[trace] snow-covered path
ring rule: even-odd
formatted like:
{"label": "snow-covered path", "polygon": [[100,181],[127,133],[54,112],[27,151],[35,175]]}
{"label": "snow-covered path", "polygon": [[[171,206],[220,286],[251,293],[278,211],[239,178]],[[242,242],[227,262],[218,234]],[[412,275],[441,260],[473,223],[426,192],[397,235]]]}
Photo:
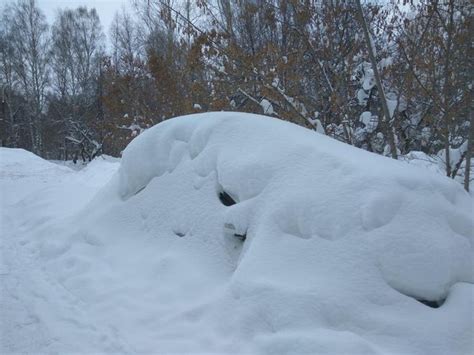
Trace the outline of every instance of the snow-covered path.
{"label": "snow-covered path", "polygon": [[[98,328],[97,323],[92,324],[90,315],[86,314],[87,308],[82,306],[82,301],[48,273],[44,269],[44,265],[39,258],[40,249],[34,239],[38,229],[62,218],[66,218],[84,206],[102,185],[106,183],[119,164],[100,164],[100,169],[91,166],[79,172],[43,160],[24,150],[0,149],[0,190],[1,196],[0,281],[0,353],[61,353],[84,350],[93,348],[99,351],[126,351],[108,327]],[[84,344],[84,338],[89,342]]]}

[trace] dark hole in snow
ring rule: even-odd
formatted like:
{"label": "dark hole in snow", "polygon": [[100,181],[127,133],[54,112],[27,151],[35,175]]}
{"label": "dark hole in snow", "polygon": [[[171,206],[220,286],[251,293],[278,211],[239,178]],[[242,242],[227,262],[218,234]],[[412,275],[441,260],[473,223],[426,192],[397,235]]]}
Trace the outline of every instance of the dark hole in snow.
{"label": "dark hole in snow", "polygon": [[433,301],[431,300],[415,299],[419,302],[429,307],[434,308],[438,308],[442,306],[444,304],[445,300],[446,299],[437,300]]}
{"label": "dark hole in snow", "polygon": [[136,191],[135,195],[139,194],[140,192],[144,190],[146,186],[144,186],[142,187]]}
{"label": "dark hole in snow", "polygon": [[231,206],[236,204],[236,202],[229,194],[224,191],[223,191],[219,193],[219,198],[222,204],[223,204],[226,206]]}
{"label": "dark hole in snow", "polygon": [[235,237],[241,240],[242,242],[245,241],[246,237],[246,234],[241,235],[239,234],[234,234],[234,238]]}
{"label": "dark hole in snow", "polygon": [[246,233],[241,234],[235,232],[236,230],[235,226],[231,223],[225,223],[224,226],[226,232],[236,238],[241,240],[242,242],[245,241],[246,237]]}
{"label": "dark hole in snow", "polygon": [[441,307],[445,302],[447,297],[441,298],[437,300],[429,300],[415,297],[406,293],[400,292],[402,291],[396,290],[399,292],[404,295],[413,299],[421,303],[422,304],[431,308],[435,308],[436,309]]}
{"label": "dark hole in snow", "polygon": [[184,237],[185,235],[186,234],[178,231],[174,231],[174,234],[179,237]]}

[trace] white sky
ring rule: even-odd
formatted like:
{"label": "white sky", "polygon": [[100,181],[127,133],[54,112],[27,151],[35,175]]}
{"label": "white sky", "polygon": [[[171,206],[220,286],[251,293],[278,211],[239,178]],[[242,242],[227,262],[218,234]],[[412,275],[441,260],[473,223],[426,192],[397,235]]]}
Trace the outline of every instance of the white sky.
{"label": "white sky", "polygon": [[[129,0],[36,0],[38,6],[46,16],[49,24],[53,23],[56,11],[59,8],[75,8],[79,6],[86,6],[89,8],[95,8],[98,12],[104,33],[108,36],[110,25],[113,19],[115,12],[120,11],[122,6],[129,8]],[[12,0],[0,0],[0,3],[14,1]]]}

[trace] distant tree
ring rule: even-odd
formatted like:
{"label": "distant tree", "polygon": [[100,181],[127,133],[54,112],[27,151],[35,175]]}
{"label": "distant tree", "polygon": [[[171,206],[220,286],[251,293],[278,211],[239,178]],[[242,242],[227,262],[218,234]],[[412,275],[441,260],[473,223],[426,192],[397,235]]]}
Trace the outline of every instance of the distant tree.
{"label": "distant tree", "polygon": [[403,60],[408,67],[411,78],[409,82],[413,88],[410,93],[411,99],[417,106],[418,115],[422,118],[423,138],[427,143],[427,153],[436,154],[444,161],[446,175],[453,178],[462,173],[466,172],[466,158],[472,153],[468,150],[470,135],[470,116],[472,93],[472,62],[468,53],[472,53],[471,25],[472,17],[472,6],[469,1],[419,1],[413,9],[415,16],[404,21],[401,35],[398,38],[398,44]]}
{"label": "distant tree", "polygon": [[471,34],[472,6],[468,0],[431,0],[387,2],[281,0],[131,0],[134,11],[117,13],[110,29],[110,47],[106,52],[98,14],[84,7],[59,11],[50,32],[34,0],[18,0],[3,9],[0,25],[0,75],[1,81],[0,140],[2,145],[24,147],[46,156],[89,160],[101,153],[119,155],[132,138],[151,126],[176,115],[215,110],[231,110],[260,113],[296,123],[357,147],[396,158],[417,150],[424,151],[432,161],[441,161],[449,178],[463,179],[466,191],[472,179],[470,172],[473,146],[472,107],[472,43]]}
{"label": "distant tree", "polygon": [[[49,79],[48,59],[49,39],[48,26],[44,16],[34,0],[21,0],[6,6],[2,18],[3,26],[2,64],[5,83],[3,91],[3,98],[7,106],[11,122],[18,113],[13,102],[15,96],[14,89],[24,97],[25,108],[23,112],[29,134],[30,144],[28,148],[34,152],[40,154],[42,150],[42,129],[46,104],[46,92]],[[12,121],[12,127],[16,127]]]}
{"label": "distant tree", "polygon": [[94,129],[98,119],[98,88],[101,62],[103,55],[103,35],[99,19],[95,9],[89,10],[83,6],[73,10],[60,10],[52,29],[52,51],[53,87],[56,97],[51,100],[50,111],[50,117],[57,117],[57,123],[63,133],[65,159],[70,149],[76,156],[80,153],[83,158],[90,159],[100,151],[101,143]]}

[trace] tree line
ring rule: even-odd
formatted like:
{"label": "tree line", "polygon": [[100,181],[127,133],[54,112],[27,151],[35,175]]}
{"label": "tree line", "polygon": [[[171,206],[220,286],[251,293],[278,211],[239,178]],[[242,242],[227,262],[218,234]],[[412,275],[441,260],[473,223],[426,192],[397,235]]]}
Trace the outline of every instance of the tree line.
{"label": "tree line", "polygon": [[473,134],[472,111],[472,4],[463,0],[403,0],[386,3],[369,2],[362,4],[357,0],[130,0],[133,11],[117,13],[106,38],[97,11],[88,8],[60,9],[50,26],[35,0],[16,0],[2,9],[0,29],[0,70],[1,84],[0,138],[2,146],[26,148],[46,158],[59,159],[89,160],[100,154],[118,156],[131,139],[147,128],[168,118],[189,113],[222,110],[260,113],[296,123],[357,147],[396,158],[418,151],[441,162],[447,176],[464,179],[465,188],[469,189]]}

